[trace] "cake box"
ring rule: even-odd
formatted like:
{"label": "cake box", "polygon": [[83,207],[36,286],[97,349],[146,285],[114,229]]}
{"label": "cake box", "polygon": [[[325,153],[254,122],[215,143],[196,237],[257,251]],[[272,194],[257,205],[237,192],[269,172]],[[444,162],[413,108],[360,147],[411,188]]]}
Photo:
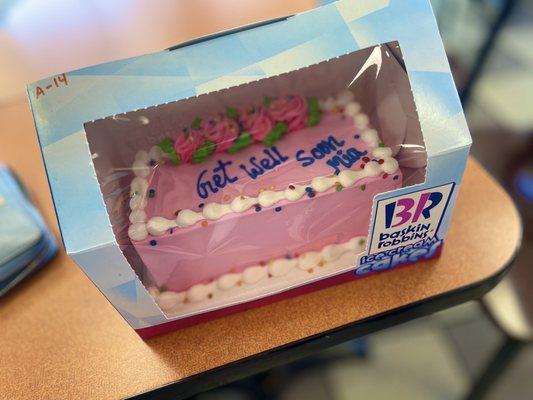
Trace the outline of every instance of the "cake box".
{"label": "cake box", "polygon": [[147,337],[267,303],[438,256],[441,251],[471,144],[469,133],[429,2],[425,0],[380,1],[340,0],[297,15],[251,25],[188,42],[160,52],[62,73],[29,85],[27,89],[65,249],[140,336]]}

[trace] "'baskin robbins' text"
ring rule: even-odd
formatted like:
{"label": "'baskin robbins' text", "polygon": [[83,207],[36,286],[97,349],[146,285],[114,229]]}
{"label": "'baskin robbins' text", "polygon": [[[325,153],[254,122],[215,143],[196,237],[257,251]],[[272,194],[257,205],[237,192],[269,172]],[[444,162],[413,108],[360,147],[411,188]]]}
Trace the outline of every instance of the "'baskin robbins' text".
{"label": "'baskin robbins' text", "polygon": [[416,225],[410,225],[407,227],[391,232],[380,232],[379,237],[378,249],[385,249],[391,246],[395,246],[401,243],[409,242],[415,240],[422,240],[428,238],[433,230],[430,223],[420,223]]}

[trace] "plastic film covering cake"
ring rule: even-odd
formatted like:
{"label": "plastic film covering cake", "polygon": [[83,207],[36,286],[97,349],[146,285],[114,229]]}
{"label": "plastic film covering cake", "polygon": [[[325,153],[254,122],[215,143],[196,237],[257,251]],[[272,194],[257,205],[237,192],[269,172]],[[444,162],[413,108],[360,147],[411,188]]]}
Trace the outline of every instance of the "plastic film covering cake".
{"label": "plastic film covering cake", "polygon": [[[421,136],[407,143],[420,130],[405,72],[390,48],[379,46],[355,57],[350,55],[274,77],[177,102],[171,110],[166,104],[147,112],[136,111],[131,115],[109,117],[114,124],[125,123],[116,136],[127,138],[129,156],[117,158],[130,165],[120,168],[109,159],[96,170],[107,205],[119,243],[163,311],[170,315],[177,315],[268,295],[345,271],[354,265],[359,254],[365,250],[374,196],[423,180],[425,157]],[[114,135],[114,128],[100,129],[97,122],[86,130],[100,132],[88,144],[97,149],[106,136]],[[135,120],[136,141],[126,127]]]}

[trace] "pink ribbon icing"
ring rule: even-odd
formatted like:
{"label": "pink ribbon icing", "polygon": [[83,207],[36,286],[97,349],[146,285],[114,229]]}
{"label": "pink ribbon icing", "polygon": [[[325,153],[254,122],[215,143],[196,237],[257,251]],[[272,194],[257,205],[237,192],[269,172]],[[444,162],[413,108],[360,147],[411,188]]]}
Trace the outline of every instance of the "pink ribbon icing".
{"label": "pink ribbon icing", "polygon": [[284,98],[273,100],[268,107],[268,112],[272,119],[277,122],[285,122],[288,126],[288,132],[292,132],[306,127],[308,118],[308,109],[306,99],[301,95],[291,95]]}
{"label": "pink ribbon icing", "polygon": [[192,130],[187,133],[180,133],[177,137],[174,143],[174,149],[176,153],[179,157],[182,163],[188,163],[192,160],[192,156],[194,153],[204,142],[199,132],[200,131]]}
{"label": "pink ribbon icing", "polygon": [[228,150],[233,144],[233,143],[239,134],[239,125],[235,120],[226,116],[218,116],[213,119],[204,119],[200,126],[200,131],[203,137],[217,145],[216,152],[222,152]]}
{"label": "pink ribbon icing", "polygon": [[242,124],[245,131],[251,134],[255,141],[263,141],[272,129],[274,124],[267,111],[264,107],[260,107],[257,109],[252,111],[248,110],[242,111],[240,115],[240,121]]}

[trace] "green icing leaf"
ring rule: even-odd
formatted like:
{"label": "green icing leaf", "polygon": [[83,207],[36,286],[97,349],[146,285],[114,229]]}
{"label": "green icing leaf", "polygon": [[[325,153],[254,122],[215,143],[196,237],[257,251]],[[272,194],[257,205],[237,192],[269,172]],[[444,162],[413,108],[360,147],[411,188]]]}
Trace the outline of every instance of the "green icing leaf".
{"label": "green icing leaf", "polygon": [[319,106],[318,99],[315,97],[310,97],[307,99],[309,114],[307,125],[308,127],[316,125],[319,121],[319,117],[321,112]]}
{"label": "green icing leaf", "polygon": [[253,142],[252,136],[247,132],[242,132],[231,147],[227,150],[231,153],[234,154],[248,146]]}
{"label": "green icing leaf", "polygon": [[308,118],[307,125],[308,126],[310,127],[315,125],[317,124],[319,119],[317,114],[310,114]]}
{"label": "green icing leaf", "polygon": [[279,121],[265,138],[263,142],[266,146],[270,147],[274,145],[276,141],[280,139],[282,135],[286,132],[288,128],[288,124]]}
{"label": "green icing leaf", "polygon": [[238,117],[238,111],[236,108],[228,107],[226,109],[226,116],[232,119],[237,119]]}
{"label": "green icing leaf", "polygon": [[309,97],[307,100],[308,106],[310,113],[320,113],[320,110],[318,101],[317,97]]}
{"label": "green icing leaf", "polygon": [[273,99],[271,97],[267,96],[265,96],[263,100],[263,105],[266,107],[268,107],[272,101]]}
{"label": "green icing leaf", "polygon": [[170,158],[170,159],[175,165],[179,165],[181,162],[180,157],[174,152],[173,152],[169,154]]}
{"label": "green icing leaf", "polygon": [[210,141],[206,141],[205,143],[196,150],[192,157],[193,162],[198,164],[203,162],[208,157],[212,154],[213,154],[216,148],[216,144]]}
{"label": "green icing leaf", "polygon": [[164,153],[168,154],[170,159],[174,164],[179,165],[181,161],[179,157],[176,153],[174,149],[174,144],[171,138],[166,137],[168,138],[163,139],[158,145],[162,150]]}
{"label": "green icing leaf", "polygon": [[162,150],[163,152],[168,153],[174,151],[172,139],[168,138],[163,139],[159,144],[159,146]]}
{"label": "green icing leaf", "polygon": [[385,144],[382,142],[381,141],[378,145],[378,147],[385,147]]}
{"label": "green icing leaf", "polygon": [[193,129],[198,130],[200,127],[202,120],[200,117],[196,117],[194,121],[192,122],[191,127]]}

